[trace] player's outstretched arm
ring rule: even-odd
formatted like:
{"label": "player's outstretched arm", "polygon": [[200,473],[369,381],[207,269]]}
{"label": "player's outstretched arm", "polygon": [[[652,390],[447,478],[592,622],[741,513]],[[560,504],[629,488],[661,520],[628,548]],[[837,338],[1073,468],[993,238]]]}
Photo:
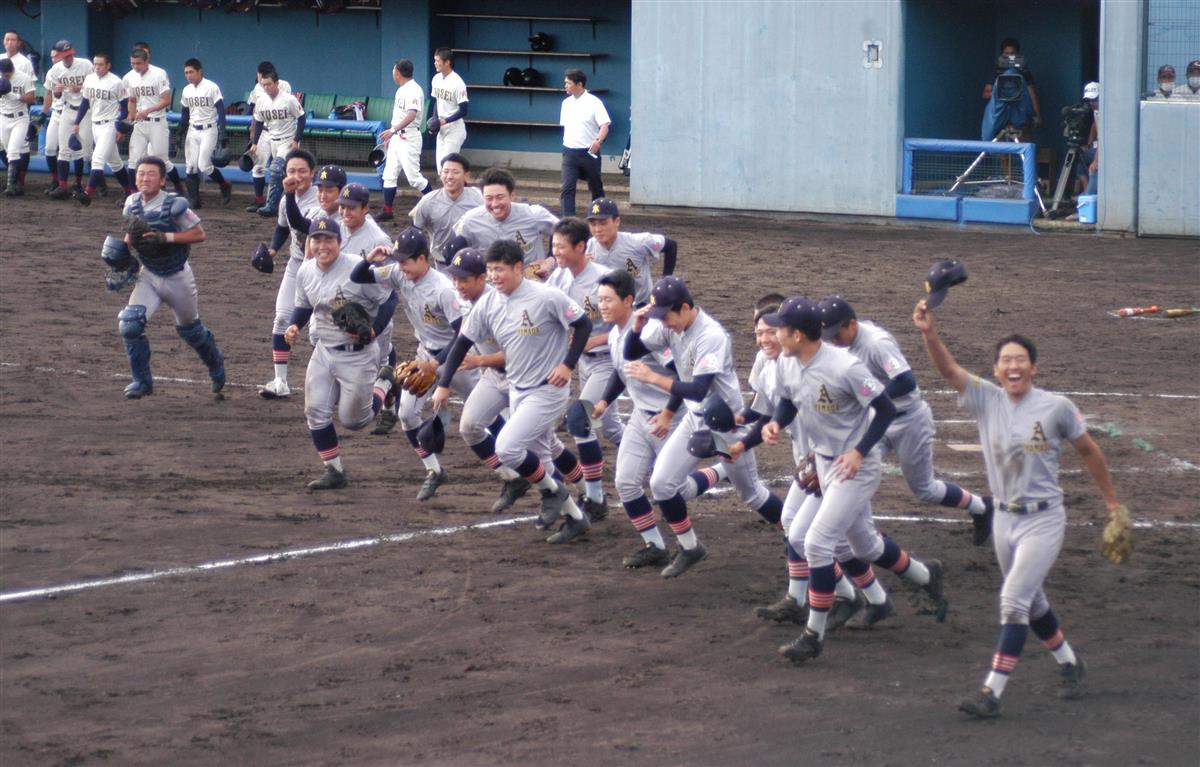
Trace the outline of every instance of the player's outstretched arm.
{"label": "player's outstretched arm", "polygon": [[933,312],[926,306],[926,302],[923,298],[917,304],[914,310],[913,319],[915,325],[922,335],[927,352],[934,365],[945,380],[960,393],[964,392],[968,385],[970,376],[966,370],[959,366],[941,339],[936,329]]}

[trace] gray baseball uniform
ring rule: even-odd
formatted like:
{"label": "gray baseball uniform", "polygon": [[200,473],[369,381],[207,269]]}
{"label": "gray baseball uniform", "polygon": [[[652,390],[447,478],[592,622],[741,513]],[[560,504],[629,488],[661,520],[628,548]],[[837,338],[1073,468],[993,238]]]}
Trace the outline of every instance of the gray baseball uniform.
{"label": "gray baseball uniform", "polygon": [[658,234],[618,232],[612,247],[607,249],[595,238],[590,238],[587,244],[587,252],[596,263],[608,269],[625,269],[634,278],[636,287],[635,301],[639,303],[648,301],[654,284],[654,278],[650,267],[653,259],[661,259],[666,237]]}
{"label": "gray baseball uniform", "polygon": [[558,219],[541,205],[513,202],[508,217],[499,222],[482,206],[469,211],[462,216],[455,228],[455,233],[463,236],[470,246],[485,249],[497,239],[511,239],[520,245],[525,255],[524,259],[526,263],[547,258],[547,252],[544,238],[550,236]]}
{"label": "gray baseball uniform", "polygon": [[[624,347],[633,323],[631,317],[624,327],[612,326],[609,332],[608,350],[612,365],[624,383],[633,406],[618,448],[614,480],[618,495],[623,502],[632,501],[644,495],[643,485],[666,441],[666,437],[656,437],[651,432],[650,419],[665,408],[671,396],[659,387],[631,378],[625,374]],[[664,345],[657,348],[648,347],[652,353],[640,359],[654,372],[670,377],[675,375],[666,367],[672,360],[670,349]],[[659,321],[651,319],[641,333],[643,341],[666,337]],[[676,428],[682,416],[677,413],[671,427]],[[610,403],[609,411],[615,410],[615,403]]]}
{"label": "gray baseball uniform", "polygon": [[454,227],[466,212],[483,205],[482,193],[477,187],[466,186],[457,199],[452,199],[442,188],[423,196],[409,213],[414,225],[426,233],[438,270],[445,270],[446,266],[444,252],[446,246],[455,235]]}
{"label": "gray baseball uniform", "polygon": [[[286,226],[290,228],[289,257],[276,297],[273,334],[282,335],[291,323],[291,316],[295,305],[296,285],[296,276],[305,259],[306,233],[291,227],[287,219],[285,206],[280,206],[277,222],[277,226]],[[316,187],[311,185],[306,192],[296,197],[297,205],[307,220],[313,218],[320,209]]]}

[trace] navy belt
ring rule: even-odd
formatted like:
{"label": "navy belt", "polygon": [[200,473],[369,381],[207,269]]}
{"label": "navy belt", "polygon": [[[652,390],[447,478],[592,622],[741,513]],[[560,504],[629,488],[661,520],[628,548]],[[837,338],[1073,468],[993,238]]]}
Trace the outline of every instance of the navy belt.
{"label": "navy belt", "polygon": [[340,345],[329,347],[329,348],[335,351],[352,352],[356,352],[366,348],[364,344],[344,344]]}
{"label": "navy belt", "polygon": [[514,385],[513,388],[519,391],[527,391],[535,389],[548,384],[549,382],[547,377],[540,382],[534,385],[530,386],[523,387]]}
{"label": "navy belt", "polygon": [[162,122],[167,118],[161,117],[148,117],[143,119],[144,122]]}
{"label": "navy belt", "polygon": [[107,120],[93,121],[93,125],[104,125],[115,121],[115,119],[109,119]]}
{"label": "navy belt", "polygon": [[909,412],[907,411],[899,411],[895,414],[894,418],[899,418],[904,416]]}
{"label": "navy belt", "polygon": [[1038,512],[1050,508],[1051,502],[1043,500],[1042,501],[1032,502],[1021,504],[1013,504],[1002,502],[996,505],[1002,511],[1018,514],[1026,514]]}
{"label": "navy belt", "polygon": [[597,358],[608,357],[609,353],[606,351],[597,352],[593,351],[594,352],[584,352],[583,356],[590,358]]}
{"label": "navy belt", "polygon": [[835,456],[829,456],[824,454],[816,453],[814,453],[827,461],[833,461],[835,460]]}
{"label": "navy belt", "polygon": [[8,118],[17,118],[27,116],[29,112],[18,112],[16,113],[0,113],[3,117]]}
{"label": "navy belt", "polygon": [[190,127],[197,130],[203,130],[214,127],[218,124],[216,123],[212,123],[208,124],[194,124]]}

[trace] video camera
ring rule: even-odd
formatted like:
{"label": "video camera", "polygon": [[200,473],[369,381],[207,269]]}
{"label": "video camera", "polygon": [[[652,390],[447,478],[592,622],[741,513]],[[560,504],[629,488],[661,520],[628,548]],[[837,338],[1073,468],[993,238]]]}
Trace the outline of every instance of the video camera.
{"label": "video camera", "polygon": [[994,91],[997,101],[1010,103],[1018,101],[1022,98],[1025,88],[1025,78],[1026,66],[1024,56],[1017,54],[1001,55],[997,58],[996,67],[997,74]]}
{"label": "video camera", "polygon": [[1066,140],[1068,148],[1081,148],[1085,143],[1090,130],[1093,113],[1091,107],[1085,103],[1072,104],[1062,108],[1061,113],[1063,120],[1063,135]]}

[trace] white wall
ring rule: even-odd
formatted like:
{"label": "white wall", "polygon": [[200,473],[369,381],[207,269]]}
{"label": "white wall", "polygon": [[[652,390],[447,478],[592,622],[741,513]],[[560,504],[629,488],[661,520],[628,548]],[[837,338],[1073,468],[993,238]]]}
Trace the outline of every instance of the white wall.
{"label": "white wall", "polygon": [[1134,231],[1137,223],[1138,156],[1138,127],[1145,18],[1143,3],[1129,0],[1101,0],[1100,107],[1098,209],[1097,224],[1100,229]]}
{"label": "white wall", "polygon": [[[633,170],[630,197],[634,203],[893,216],[902,136],[899,103],[903,73],[900,0],[841,0],[834,2],[707,1],[634,0],[632,7]],[[863,40],[882,40],[882,69],[863,68]]]}
{"label": "white wall", "polygon": [[1137,224],[1139,234],[1200,237],[1200,102],[1178,103],[1143,101],[1140,106],[1140,157]]}

